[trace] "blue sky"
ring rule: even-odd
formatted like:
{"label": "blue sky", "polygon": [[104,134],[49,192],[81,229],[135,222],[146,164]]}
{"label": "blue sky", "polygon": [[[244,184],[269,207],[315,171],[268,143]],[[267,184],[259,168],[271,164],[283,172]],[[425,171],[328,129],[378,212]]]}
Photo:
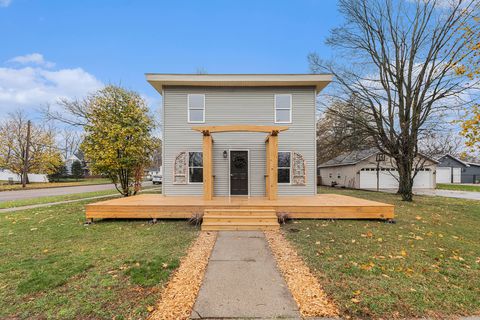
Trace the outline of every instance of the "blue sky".
{"label": "blue sky", "polygon": [[341,24],[335,0],[272,1],[143,1],[119,0],[115,1],[13,0],[0,0],[0,100],[0,118],[10,111],[19,108],[32,111],[46,103],[54,103],[58,97],[80,97],[106,83],[120,84],[139,92],[147,98],[152,110],[158,110],[160,98],[144,79],[145,72],[173,73],[195,73],[199,68],[211,73],[308,73],[307,53],[315,51],[325,58],[330,58],[332,52],[323,43],[331,28]]}

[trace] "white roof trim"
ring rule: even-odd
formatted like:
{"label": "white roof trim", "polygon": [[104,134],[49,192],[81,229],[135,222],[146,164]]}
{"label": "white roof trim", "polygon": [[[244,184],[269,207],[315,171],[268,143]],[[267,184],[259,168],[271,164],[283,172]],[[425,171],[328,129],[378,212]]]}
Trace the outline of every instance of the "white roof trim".
{"label": "white roof trim", "polygon": [[164,86],[214,86],[223,87],[227,86],[252,87],[260,87],[281,86],[290,87],[294,86],[311,87],[315,87],[317,93],[319,92],[331,82],[334,77],[330,74],[162,74],[148,73],[145,75],[147,80],[161,95]]}

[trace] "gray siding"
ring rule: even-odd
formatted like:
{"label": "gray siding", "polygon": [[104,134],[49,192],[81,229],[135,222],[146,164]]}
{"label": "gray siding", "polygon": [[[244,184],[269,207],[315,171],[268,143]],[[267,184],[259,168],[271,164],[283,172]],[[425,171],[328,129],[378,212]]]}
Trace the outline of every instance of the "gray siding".
{"label": "gray siding", "polygon": [[471,165],[468,167],[447,155],[446,155],[439,159],[438,167],[442,167],[461,168],[461,183],[478,183],[480,180],[480,166],[476,165]]}
{"label": "gray siding", "polygon": [[[166,87],[164,91],[163,101],[164,107],[164,195],[201,195],[203,191],[203,184],[173,185],[173,165],[176,155],[183,151],[202,151],[202,134],[192,130],[192,126],[207,125],[230,125],[239,124],[262,125],[274,125],[274,94],[281,93],[287,93],[292,94],[292,124],[283,124],[289,126],[289,130],[279,133],[279,151],[297,151],[304,156],[307,168],[307,186],[296,186],[279,184],[278,191],[279,195],[311,195],[316,193],[315,180],[315,93],[314,88],[230,88]],[[267,133],[235,132],[229,133],[213,133],[213,157],[214,195],[219,196],[229,196],[229,160],[223,158],[223,150],[249,150],[250,161],[249,166],[250,173],[249,180],[250,195],[257,196],[265,196],[265,141]],[[204,124],[191,124],[187,122],[187,97],[189,93],[205,93],[205,105],[206,111]]]}

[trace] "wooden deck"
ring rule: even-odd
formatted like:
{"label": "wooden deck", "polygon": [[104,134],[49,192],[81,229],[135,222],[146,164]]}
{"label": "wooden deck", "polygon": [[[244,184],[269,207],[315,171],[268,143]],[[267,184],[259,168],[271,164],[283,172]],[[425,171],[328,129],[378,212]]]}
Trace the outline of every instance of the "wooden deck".
{"label": "wooden deck", "polygon": [[394,219],[394,206],[392,205],[353,197],[334,194],[322,194],[314,196],[280,196],[274,200],[269,200],[265,197],[214,197],[210,200],[204,200],[202,196],[167,196],[151,194],[145,194],[136,196],[103,201],[86,205],[86,219],[101,218],[160,218],[164,219],[175,218],[189,218],[195,213],[203,213],[207,209],[273,210],[278,214],[284,212],[293,218],[310,219]]}

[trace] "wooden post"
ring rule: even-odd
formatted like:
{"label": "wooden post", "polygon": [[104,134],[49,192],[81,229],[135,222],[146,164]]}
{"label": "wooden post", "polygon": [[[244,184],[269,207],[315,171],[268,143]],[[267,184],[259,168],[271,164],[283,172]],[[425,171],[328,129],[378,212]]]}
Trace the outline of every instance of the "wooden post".
{"label": "wooden post", "polygon": [[269,138],[269,174],[268,172],[269,178],[269,200],[277,200],[278,171],[278,132],[272,132]]}
{"label": "wooden post", "polygon": [[213,194],[213,182],[212,159],[212,147],[213,141],[209,131],[204,131],[203,134],[203,178],[204,200],[212,200]]}
{"label": "wooden post", "polygon": [[271,137],[267,136],[265,143],[266,149],[266,166],[265,177],[265,181],[266,187],[265,185],[266,195],[267,199],[270,199],[270,174],[269,176],[270,170],[270,152],[269,147],[270,149],[269,138]]}

